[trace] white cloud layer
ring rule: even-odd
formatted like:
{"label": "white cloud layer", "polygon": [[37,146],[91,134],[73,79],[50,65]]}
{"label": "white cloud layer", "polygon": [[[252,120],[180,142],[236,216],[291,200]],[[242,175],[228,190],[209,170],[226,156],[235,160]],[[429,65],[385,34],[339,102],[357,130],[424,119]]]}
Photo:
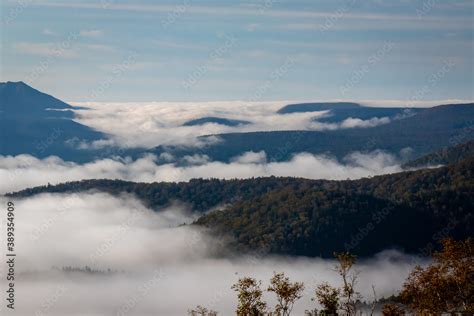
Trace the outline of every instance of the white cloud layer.
{"label": "white cloud layer", "polygon": [[[130,196],[113,197],[105,194],[55,195],[45,194],[21,200],[15,200],[17,295],[15,315],[185,315],[188,308],[201,304],[220,311],[223,315],[230,314],[235,309],[236,295],[229,287],[241,276],[253,276],[267,283],[273,271],[283,271],[294,280],[303,281],[307,284],[307,291],[303,299],[295,305],[295,315],[303,314],[304,310],[315,306],[310,298],[316,284],[324,280],[340,286],[339,278],[332,269],[334,264],[332,260],[274,257],[261,258],[241,256],[237,259],[221,258],[209,255],[215,247],[214,241],[198,229],[177,224],[191,221],[192,217],[182,207],[174,206],[160,213],[153,212]],[[371,284],[375,285],[379,296],[389,295],[400,289],[403,281],[418,259],[395,252],[388,251],[359,264],[360,280],[358,287],[367,300],[371,298]],[[112,273],[106,274],[76,271],[64,272],[61,267],[83,268],[87,266],[102,271],[111,269]],[[271,295],[265,295],[270,304],[274,303]],[[6,306],[2,304],[1,311],[5,312]],[[1,198],[3,206],[7,202]]]}
{"label": "white cloud layer", "polygon": [[360,128],[368,128],[390,123],[391,119],[387,117],[378,118],[376,117],[370,119],[364,120],[357,118],[351,118],[351,117],[337,123],[325,123],[314,121],[310,125],[312,130],[335,130],[339,129]]}
{"label": "white cloud layer", "polygon": [[270,176],[286,176],[322,179],[343,180],[348,178],[352,179],[401,171],[399,164],[393,156],[379,151],[365,154],[356,152],[347,156],[342,163],[328,157],[302,153],[295,155],[291,160],[283,162],[267,162],[265,152],[247,152],[228,163],[209,161],[207,156],[189,156],[184,158],[192,165],[186,166],[179,166],[173,163],[161,163],[170,157],[161,157],[161,160],[152,154],[136,160],[126,159],[117,160],[111,159],[105,159],[83,164],[79,164],[64,161],[57,157],[52,157],[40,159],[27,155],[11,156],[0,156],[0,177],[5,180],[0,183],[0,194],[49,183],[54,184],[67,181],[102,178],[127,180],[140,182],[181,181],[186,181],[193,178],[244,178]]}
{"label": "white cloud layer", "polygon": [[[164,144],[169,145],[181,144],[186,145],[199,145],[196,140],[197,136],[234,132],[272,131],[283,130],[331,130],[347,128],[366,128],[389,123],[390,119],[386,117],[365,120],[350,118],[338,123],[327,123],[317,122],[313,120],[329,115],[329,111],[325,111],[279,115],[276,111],[291,102],[286,101],[270,102],[262,102],[225,101],[221,102],[181,102],[115,103],[73,103],[73,104],[89,107],[89,110],[75,110],[78,116],[77,121],[81,123],[111,135],[111,139],[98,141],[91,144],[83,144],[84,148],[91,147],[98,148],[109,145],[116,145],[124,147],[152,147]],[[249,124],[234,126],[228,126],[212,123],[195,126],[182,126],[185,122],[204,117],[216,117],[237,120],[249,121]]]}

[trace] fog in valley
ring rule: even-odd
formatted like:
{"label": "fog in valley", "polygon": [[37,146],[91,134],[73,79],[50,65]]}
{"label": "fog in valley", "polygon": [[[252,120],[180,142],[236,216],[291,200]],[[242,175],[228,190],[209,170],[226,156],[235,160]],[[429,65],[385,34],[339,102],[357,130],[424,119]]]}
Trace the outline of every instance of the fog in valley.
{"label": "fog in valley", "polygon": [[[188,309],[200,304],[219,311],[224,315],[233,313],[236,305],[236,293],[229,288],[242,276],[251,276],[261,280],[265,288],[274,271],[283,271],[294,281],[303,281],[306,286],[305,296],[295,305],[295,315],[303,314],[304,310],[317,307],[311,300],[315,286],[325,280],[335,285],[340,285],[339,277],[333,269],[335,261],[316,258],[294,258],[275,256],[244,255],[228,252],[225,241],[213,239],[204,231],[190,224],[197,217],[183,205],[178,203],[158,212],[148,209],[132,196],[124,195],[115,197],[102,193],[86,193],[82,194],[44,194],[24,199],[15,199],[17,292],[20,293],[16,315],[186,315]],[[390,249],[367,260],[362,260],[357,264],[360,280],[357,287],[367,301],[372,299],[372,285],[375,285],[378,297],[390,295],[400,289],[404,280],[416,263],[422,263],[419,258],[408,256]],[[272,306],[273,298],[271,293],[266,293],[265,297]],[[25,298],[29,302],[19,302]]]}
{"label": "fog in valley", "polygon": [[398,0],[255,1],[50,0],[0,0],[2,45],[0,63],[0,201],[1,299],[0,316],[282,316],[343,315],[347,316],[406,315],[474,315],[474,176],[474,23],[474,1]]}
{"label": "fog in valley", "polygon": [[197,155],[183,157],[187,165],[183,166],[173,163],[168,163],[161,157],[150,155],[135,160],[127,159],[109,158],[83,164],[64,161],[57,157],[39,159],[29,155],[9,156],[0,156],[0,175],[5,181],[0,182],[0,193],[16,191],[30,187],[86,179],[119,179],[140,182],[181,181],[187,181],[194,178],[217,178],[226,179],[237,178],[241,179],[254,177],[275,176],[303,177],[313,179],[325,179],[338,180],[353,179],[401,171],[400,162],[392,155],[379,151],[375,151],[368,153],[355,152],[347,156],[341,162],[328,156],[305,153],[295,154],[291,160],[280,162],[268,162],[264,151],[259,152],[248,152],[236,157],[229,163],[210,161],[207,156]]}

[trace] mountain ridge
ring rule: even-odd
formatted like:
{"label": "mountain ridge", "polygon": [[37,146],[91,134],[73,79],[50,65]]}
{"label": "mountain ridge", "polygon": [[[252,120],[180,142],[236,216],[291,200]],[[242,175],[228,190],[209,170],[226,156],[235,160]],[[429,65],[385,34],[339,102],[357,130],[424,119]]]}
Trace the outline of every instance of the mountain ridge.
{"label": "mountain ridge", "polygon": [[5,82],[0,82],[0,100],[2,100],[0,108],[4,117],[10,118],[21,117],[30,117],[35,114],[37,119],[39,115],[50,115],[55,116],[55,113],[43,113],[49,109],[63,110],[62,111],[61,115],[70,118],[74,116],[72,111],[73,107],[66,103],[48,94],[42,92],[28,85],[22,81],[14,82],[9,81]]}
{"label": "mountain ridge", "polygon": [[179,157],[196,154],[207,155],[213,160],[228,162],[234,157],[249,151],[257,152],[264,151],[269,161],[285,161],[291,159],[294,154],[304,152],[318,155],[323,154],[329,154],[340,160],[354,151],[369,152],[375,150],[382,150],[397,156],[403,149],[410,149],[412,156],[406,159],[412,160],[451,145],[453,139],[462,142],[474,138],[474,103],[442,105],[426,109],[413,116],[398,120],[393,120],[388,124],[367,128],[358,128],[323,131],[298,130],[284,131],[240,132],[208,135],[199,137],[205,144],[207,138],[215,139],[217,136],[221,141],[210,146],[205,146],[201,148],[184,148],[180,146],[158,146],[148,151],[158,155],[167,152]]}
{"label": "mountain ridge", "polygon": [[[367,153],[376,150],[382,150],[396,156],[407,153],[406,161],[412,160],[450,145],[452,139],[461,142],[474,138],[474,103],[465,104],[445,105],[419,110],[409,113],[397,112],[402,109],[372,108],[349,102],[341,103],[340,108],[348,107],[348,109],[335,110],[333,106],[330,115],[318,120],[325,123],[336,123],[348,117],[363,119],[372,119],[374,114],[386,116],[390,119],[389,123],[374,127],[342,129],[319,131],[305,130],[283,131],[241,132],[218,134],[198,137],[205,143],[207,138],[220,139],[220,142],[206,142],[213,144],[200,147],[186,147],[174,145],[159,146],[151,149],[137,148],[110,150],[79,149],[77,145],[107,138],[107,135],[73,121],[74,113],[71,106],[22,82],[8,82],[0,84],[0,115],[3,137],[0,143],[0,155],[29,154],[39,158],[55,155],[66,161],[89,162],[99,158],[108,157],[107,153],[119,152],[123,155],[136,159],[150,153],[158,156],[168,152],[178,159],[188,155],[207,155],[212,161],[230,162],[232,158],[249,151],[266,153],[268,161],[289,161],[295,154],[306,152],[311,154],[332,156],[341,161],[349,154],[356,151]],[[306,106],[331,108],[331,103],[302,103]],[[205,124],[209,118],[191,120],[191,124]],[[48,139],[54,139],[48,146],[41,145]],[[228,123],[225,118],[216,123]],[[351,112],[358,109],[370,112]],[[301,104],[291,104],[287,106],[300,106]],[[230,122],[235,125],[241,122]]]}
{"label": "mountain ridge", "polygon": [[279,114],[302,113],[318,111],[330,110],[337,109],[358,109],[363,107],[362,105],[357,103],[351,102],[309,102],[307,103],[303,103],[289,104],[281,108],[276,112]]}

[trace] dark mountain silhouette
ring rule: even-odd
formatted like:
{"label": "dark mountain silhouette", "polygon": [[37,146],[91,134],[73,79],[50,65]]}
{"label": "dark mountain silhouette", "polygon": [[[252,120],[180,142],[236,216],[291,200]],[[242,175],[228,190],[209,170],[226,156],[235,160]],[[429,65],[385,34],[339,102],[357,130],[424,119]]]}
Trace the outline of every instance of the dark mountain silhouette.
{"label": "dark mountain silhouette", "polygon": [[56,155],[66,160],[80,161],[92,159],[93,155],[91,151],[77,149],[79,142],[97,140],[105,137],[103,134],[72,120],[74,116],[73,107],[53,97],[35,89],[22,82],[0,83],[0,119],[2,136],[0,143],[0,155],[7,155],[30,154],[39,158]]}
{"label": "dark mountain silhouette", "polygon": [[402,108],[394,107],[390,108],[380,107],[370,107],[361,105],[357,103],[345,102],[330,102],[326,103],[313,103],[291,104],[284,107],[277,111],[277,113],[282,114],[301,113],[321,111],[328,111],[327,115],[314,120],[331,123],[340,122],[350,118],[355,118],[363,120],[367,120],[373,118],[378,118],[387,117],[393,119],[401,119],[415,115],[415,114],[424,110],[419,108]]}
{"label": "dark mountain silhouette", "polygon": [[307,112],[311,112],[329,110],[333,110],[337,109],[341,110],[358,109],[362,108],[361,104],[349,102],[320,102],[318,103],[310,103],[290,104],[283,107],[276,112],[280,114],[285,114]]}
{"label": "dark mountain silhouette", "polygon": [[[329,154],[341,159],[350,153],[356,151],[367,152],[379,149],[393,154],[397,154],[404,150],[407,159],[414,159],[451,145],[453,141],[460,143],[474,138],[474,103],[468,104],[443,105],[418,111],[415,115],[410,115],[402,119],[393,119],[390,123],[370,128],[362,128],[344,129],[332,131],[285,131],[234,133],[211,135],[211,137],[218,136],[222,141],[216,144],[198,149],[168,146],[160,146],[150,151],[158,154],[169,152],[178,157],[197,153],[208,155],[212,160],[229,161],[234,157],[248,151],[265,151],[269,160],[276,161],[284,161],[290,159],[295,153],[306,152],[314,154]],[[210,136],[202,136],[203,139]]]}
{"label": "dark mountain silhouette", "polygon": [[250,123],[249,121],[230,119],[215,117],[204,117],[202,118],[190,120],[184,123],[183,126],[190,126],[203,125],[207,123],[212,123],[235,127],[233,126],[245,125]]}
{"label": "dark mountain silhouette", "polygon": [[73,118],[74,115],[71,106],[51,96],[37,90],[20,81],[21,82],[12,82],[0,83],[0,112],[3,118],[9,119],[14,118],[22,119],[27,118],[39,119],[42,118]]}
{"label": "dark mountain silhouette", "polygon": [[[73,107],[22,82],[0,83],[0,114],[2,138],[0,142],[0,155],[30,154],[40,158],[56,155],[63,159],[78,162],[84,162],[113,155],[126,155],[136,159],[146,153],[160,154],[166,152],[173,154],[178,160],[186,155],[203,154],[209,156],[212,160],[228,162],[234,157],[248,151],[265,151],[269,160],[276,161],[284,161],[290,159],[295,153],[306,152],[316,154],[328,154],[340,159],[355,151],[367,152],[378,149],[397,154],[404,149],[405,159],[415,159],[429,153],[449,146],[454,141],[460,143],[474,138],[474,104],[452,105],[445,105],[427,109],[371,108],[354,103],[313,103],[288,105],[278,112],[283,113],[303,112],[329,109],[329,116],[322,119],[327,122],[340,121],[349,117],[365,119],[387,116],[391,118],[390,123],[370,128],[358,128],[329,131],[282,131],[220,134],[209,136],[218,137],[223,141],[205,147],[161,146],[149,150],[141,149],[125,149],[89,150],[79,149],[78,144],[104,138],[103,134],[74,121]],[[216,117],[204,117],[184,123],[189,126],[203,124],[210,122],[232,126],[249,123],[242,120],[235,120]]]}

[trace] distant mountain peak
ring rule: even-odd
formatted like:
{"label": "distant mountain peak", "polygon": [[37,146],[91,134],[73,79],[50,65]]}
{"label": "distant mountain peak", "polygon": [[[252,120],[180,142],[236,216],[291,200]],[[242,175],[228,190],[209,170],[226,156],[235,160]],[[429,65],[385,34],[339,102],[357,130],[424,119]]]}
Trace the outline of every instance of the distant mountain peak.
{"label": "distant mountain peak", "polygon": [[16,82],[9,81],[0,83],[0,123],[3,129],[3,133],[0,142],[0,155],[8,155],[29,154],[38,157],[46,157],[52,155],[59,156],[64,159],[71,159],[76,161],[82,157],[91,157],[93,153],[75,148],[70,141],[83,141],[88,142],[104,138],[103,134],[72,120],[74,116],[73,107],[52,96],[37,90],[22,81]]}
{"label": "distant mountain peak", "polygon": [[21,81],[9,81],[5,82],[1,82],[0,84],[15,85],[21,85],[28,86],[25,82]]}
{"label": "distant mountain peak", "polygon": [[[64,102],[49,95],[39,91],[22,81],[14,82],[9,81],[0,83],[0,110],[5,117],[27,117],[38,118],[52,116],[51,111],[47,112],[48,109],[69,110],[73,108]],[[59,115],[63,116],[67,113],[64,112]],[[69,117],[74,116],[70,112]]]}
{"label": "distant mountain peak", "polygon": [[0,82],[0,86],[11,89],[12,88],[19,90],[24,89],[31,89],[37,91],[38,91],[24,82],[22,81],[9,81],[5,82]]}
{"label": "distant mountain peak", "polygon": [[309,112],[322,111],[336,109],[346,109],[344,110],[353,109],[358,109],[364,107],[358,103],[350,102],[314,102],[312,103],[308,103],[290,104],[283,107],[276,112],[279,114],[285,114],[296,113]]}

